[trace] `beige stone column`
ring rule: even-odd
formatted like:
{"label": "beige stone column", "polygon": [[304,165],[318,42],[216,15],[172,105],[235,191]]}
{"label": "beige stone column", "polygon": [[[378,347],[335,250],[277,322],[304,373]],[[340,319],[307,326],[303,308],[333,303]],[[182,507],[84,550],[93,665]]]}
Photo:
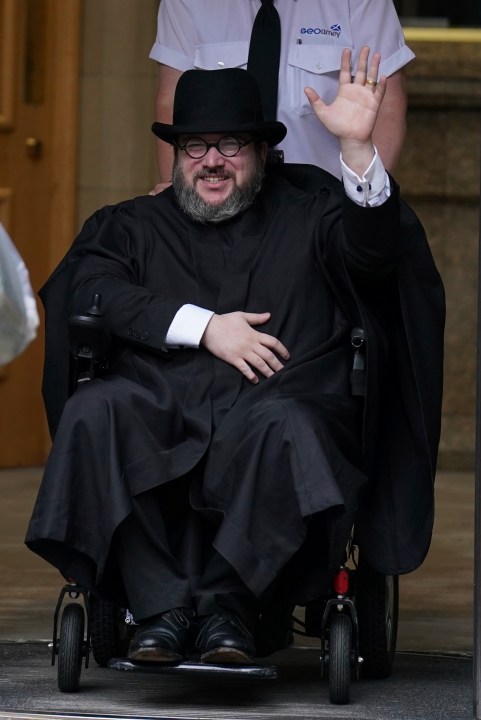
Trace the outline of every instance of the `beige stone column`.
{"label": "beige stone column", "polygon": [[445,381],[442,434],[439,463],[443,469],[474,469],[474,457],[477,275],[481,129],[481,30],[433,29],[405,29],[408,44],[417,56],[407,69],[409,101],[407,138],[404,153],[397,175],[403,195],[417,212],[425,227],[432,250],[445,284],[447,303],[447,315],[445,357]]}
{"label": "beige stone column", "polygon": [[158,0],[83,0],[83,28],[79,110],[80,114],[78,197],[78,220],[80,225],[89,214],[100,206],[148,192],[156,181],[154,137],[149,128],[155,118],[154,111],[157,65],[148,56],[155,37]]}

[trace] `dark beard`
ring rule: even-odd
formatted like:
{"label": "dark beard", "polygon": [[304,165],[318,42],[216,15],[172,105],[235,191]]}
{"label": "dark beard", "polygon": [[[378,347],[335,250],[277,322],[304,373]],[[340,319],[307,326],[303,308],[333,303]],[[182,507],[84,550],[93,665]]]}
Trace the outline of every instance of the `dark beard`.
{"label": "dark beard", "polygon": [[208,172],[200,171],[193,176],[191,187],[187,185],[176,157],[174,161],[172,180],[173,187],[177,201],[182,210],[194,221],[202,223],[219,223],[230,219],[250,207],[261,188],[264,176],[264,165],[258,153],[256,153],[256,161],[252,177],[248,183],[240,188],[236,183],[231,193],[223,202],[216,204],[210,204],[200,197],[195,188],[195,181],[198,177],[209,176]]}

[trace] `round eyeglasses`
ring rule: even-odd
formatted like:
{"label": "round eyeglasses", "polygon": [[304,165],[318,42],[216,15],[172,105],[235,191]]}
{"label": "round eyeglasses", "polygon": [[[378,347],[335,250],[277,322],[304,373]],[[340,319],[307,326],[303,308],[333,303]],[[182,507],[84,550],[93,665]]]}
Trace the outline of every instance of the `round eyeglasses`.
{"label": "round eyeglasses", "polygon": [[223,136],[215,143],[208,143],[201,138],[194,137],[189,139],[185,144],[181,145],[177,143],[176,144],[179,149],[185,151],[192,159],[201,159],[206,155],[210,148],[215,147],[222,156],[229,157],[233,157],[237,155],[243,147],[253,142],[254,138],[244,141],[232,136]]}

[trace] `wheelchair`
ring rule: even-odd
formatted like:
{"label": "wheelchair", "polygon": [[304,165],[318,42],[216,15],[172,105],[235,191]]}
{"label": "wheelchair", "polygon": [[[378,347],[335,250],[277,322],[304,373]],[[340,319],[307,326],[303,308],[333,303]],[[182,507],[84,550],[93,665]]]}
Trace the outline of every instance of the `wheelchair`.
{"label": "wheelchair", "polygon": [[[357,547],[355,529],[345,554],[344,563],[338,568],[328,593],[305,607],[303,621],[296,616],[291,605],[274,604],[260,612],[254,638],[259,651],[259,662],[250,666],[201,664],[193,654],[184,662],[173,665],[133,662],[126,657],[130,640],[135,631],[135,622],[129,610],[102,599],[70,580],[61,589],[54,614],[51,663],[57,662],[58,689],[66,694],[79,691],[82,667],[88,668],[91,653],[97,665],[121,671],[178,675],[192,673],[242,677],[261,680],[277,678],[277,668],[264,662],[274,652],[292,644],[294,635],[318,638],[320,642],[320,662],[321,676],[327,679],[330,702],[341,705],[348,703],[352,679],[364,678],[383,679],[389,677],[392,671],[396,647],[399,595],[398,577],[384,575],[371,568],[363,559],[362,550]],[[108,370],[110,337],[102,321],[101,298],[95,294],[90,308],[82,315],[70,316],[69,321],[69,346],[73,362],[70,392]],[[274,158],[269,169],[281,175],[301,189],[312,190],[323,184],[331,185],[339,181],[316,166],[284,164],[281,158]],[[362,328],[353,328],[351,335],[353,362],[351,376],[351,394],[363,397],[364,393],[365,338]]]}
{"label": "wheelchair", "polygon": [[[330,702],[341,705],[349,702],[351,679],[360,677],[381,679],[389,677],[392,671],[396,645],[399,593],[397,576],[385,576],[372,569],[364,560],[356,545],[355,534],[346,552],[345,563],[338,568],[328,594],[305,606],[304,621],[292,615],[292,607],[278,605],[259,615],[259,631],[262,636],[261,663],[246,666],[202,664],[194,655],[180,664],[144,663],[132,661],[126,657],[130,640],[135,630],[134,619],[128,609],[119,607],[98,597],[71,580],[62,587],[55,610],[51,658],[52,666],[57,660],[57,681],[60,692],[71,693],[79,691],[82,666],[89,667],[90,653],[98,665],[120,671],[179,675],[189,673],[244,677],[262,680],[277,678],[277,667],[264,664],[264,658],[292,643],[294,634],[320,639],[321,676],[327,678]],[[75,380],[72,390],[108,369],[109,334],[102,322],[101,297],[95,294],[90,308],[85,315],[72,316],[69,321],[69,343],[75,366],[73,376]],[[364,369],[364,336],[361,328],[352,330],[353,364],[351,379],[353,393],[362,394]],[[256,644],[260,638],[255,634]]]}

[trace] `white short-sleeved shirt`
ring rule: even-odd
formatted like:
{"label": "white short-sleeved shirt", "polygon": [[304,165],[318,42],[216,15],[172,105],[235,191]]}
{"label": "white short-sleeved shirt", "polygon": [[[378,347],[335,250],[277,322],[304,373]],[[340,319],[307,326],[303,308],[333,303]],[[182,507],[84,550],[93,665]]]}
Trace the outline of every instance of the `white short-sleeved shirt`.
{"label": "white short-sleeved shirt", "polygon": [[[281,20],[281,51],[278,102],[278,119],[286,125],[288,130],[286,138],[278,147],[284,150],[286,162],[312,163],[320,166],[340,177],[339,142],[319,123],[303,91],[306,86],[313,87],[327,104],[333,101],[337,91],[342,48],[352,48],[352,65],[356,65],[359,51],[364,44],[381,53],[380,75],[390,75],[408,63],[415,56],[407,46],[392,0],[273,0]],[[232,67],[246,68],[251,31],[254,19],[261,4],[260,0],[162,0],[159,8],[157,37],[150,54],[150,58],[181,71],[194,68],[211,70]]]}

